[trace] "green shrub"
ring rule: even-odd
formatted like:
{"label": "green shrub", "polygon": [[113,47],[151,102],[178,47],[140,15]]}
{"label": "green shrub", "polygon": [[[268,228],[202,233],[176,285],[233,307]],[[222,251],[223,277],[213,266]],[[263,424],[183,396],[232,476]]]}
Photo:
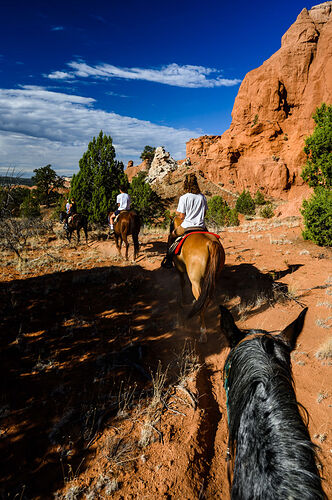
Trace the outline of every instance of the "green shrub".
{"label": "green shrub", "polygon": [[28,219],[35,218],[40,216],[40,207],[38,199],[32,192],[29,192],[25,198],[24,199],[20,206],[20,216]]}
{"label": "green shrub", "polygon": [[250,192],[245,190],[239,195],[239,196],[236,202],[236,206],[235,207],[238,212],[243,214],[246,215],[254,215],[255,213],[255,203],[251,196]]}
{"label": "green shrub", "polygon": [[303,234],[304,239],[311,240],[315,243],[321,246],[332,246],[332,191],[318,186],[310,199],[303,201],[303,208],[301,212],[304,218],[305,228],[302,234]]}
{"label": "green shrub", "polygon": [[140,214],[142,222],[145,224],[150,224],[163,216],[165,211],[165,204],[161,197],[154,191],[152,189],[149,184],[145,181],[147,173],[142,171],[138,173],[138,175],[134,177],[128,190],[132,202],[131,207],[136,210]]}
{"label": "green shrub", "polygon": [[266,202],[265,198],[263,194],[260,190],[257,190],[256,195],[255,193],[254,201],[255,205],[264,205]]}
{"label": "green shrub", "polygon": [[56,203],[54,210],[51,215],[51,219],[54,220],[59,220],[60,214],[61,211],[65,211],[66,201],[68,198],[68,193],[67,196],[62,195],[60,196],[59,197]]}
{"label": "green shrub", "polygon": [[222,197],[218,196],[213,196],[208,202],[208,208],[205,219],[207,224],[211,224],[217,226],[235,226],[239,225],[238,214],[235,209],[231,209],[227,203]]}
{"label": "green shrub", "polygon": [[274,216],[274,212],[273,209],[272,204],[273,203],[269,202],[262,208],[261,208],[260,212],[260,216],[264,218],[270,218]]}

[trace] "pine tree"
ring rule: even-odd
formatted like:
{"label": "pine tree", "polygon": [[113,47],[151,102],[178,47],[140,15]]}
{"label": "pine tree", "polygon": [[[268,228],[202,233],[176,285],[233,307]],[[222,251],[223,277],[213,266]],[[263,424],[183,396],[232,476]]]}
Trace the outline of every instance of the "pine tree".
{"label": "pine tree", "polygon": [[86,214],[91,222],[105,223],[107,219],[107,214],[116,208],[116,197],[119,192],[119,188],[122,184],[127,185],[128,183],[124,170],[123,163],[115,160],[115,150],[112,143],[112,137],[103,134],[101,130],[96,140],[95,136],[89,144],[88,148],[79,162],[79,173],[73,176],[70,195],[75,198],[79,212]]}

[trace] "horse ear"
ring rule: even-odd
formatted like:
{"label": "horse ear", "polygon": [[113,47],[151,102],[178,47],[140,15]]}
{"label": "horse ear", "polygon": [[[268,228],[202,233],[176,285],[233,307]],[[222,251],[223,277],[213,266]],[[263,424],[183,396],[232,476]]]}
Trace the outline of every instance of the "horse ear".
{"label": "horse ear", "polygon": [[235,347],[239,341],[243,338],[243,334],[236,325],[232,315],[226,307],[219,305],[220,313],[221,313],[220,320],[220,326],[222,331],[225,335],[228,341],[231,348]]}
{"label": "horse ear", "polygon": [[302,310],[302,311],[299,315],[296,320],[295,320],[284,329],[280,334],[281,339],[288,343],[290,346],[292,351],[294,349],[297,341],[298,336],[299,336],[303,328],[305,318],[308,308],[306,308]]}

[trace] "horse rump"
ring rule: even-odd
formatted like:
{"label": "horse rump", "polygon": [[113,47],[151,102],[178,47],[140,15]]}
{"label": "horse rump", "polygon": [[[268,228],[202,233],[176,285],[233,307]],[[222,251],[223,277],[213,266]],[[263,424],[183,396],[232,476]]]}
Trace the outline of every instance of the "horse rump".
{"label": "horse rump", "polygon": [[207,265],[206,273],[203,279],[203,283],[200,296],[198,298],[194,303],[192,308],[188,315],[188,318],[191,318],[200,312],[204,306],[207,306],[208,302],[212,299],[215,289],[217,275],[218,275],[220,270],[223,263],[222,258],[223,254],[223,250],[221,244],[217,241],[212,241],[212,239],[209,243],[209,253]]}

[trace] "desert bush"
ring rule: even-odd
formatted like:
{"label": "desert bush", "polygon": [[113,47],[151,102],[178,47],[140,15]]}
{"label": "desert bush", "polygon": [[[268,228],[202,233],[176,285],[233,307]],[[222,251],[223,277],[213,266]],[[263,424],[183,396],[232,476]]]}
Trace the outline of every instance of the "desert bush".
{"label": "desert bush", "polygon": [[273,210],[272,203],[268,203],[262,208],[261,208],[260,212],[260,216],[264,218],[270,218],[274,216],[274,212]]}
{"label": "desert bush", "polygon": [[238,215],[237,210],[231,209],[225,200],[220,196],[213,196],[208,202],[208,209],[206,215],[206,220],[207,224],[211,224],[217,226],[235,226],[239,225]]}
{"label": "desert bush", "polygon": [[236,202],[236,203],[235,207],[238,212],[243,214],[246,215],[254,215],[255,213],[255,203],[251,196],[250,192],[245,190],[243,190],[243,191],[239,196]]}
{"label": "desert bush", "polygon": [[68,196],[60,195],[55,205],[54,210],[51,215],[51,219],[54,220],[59,220],[60,214],[60,212],[65,211],[66,200],[68,199]]}
{"label": "desert bush", "polygon": [[35,218],[40,216],[40,207],[39,202],[37,198],[34,194],[33,192],[29,191],[23,200],[20,206],[20,216],[26,218]]}
{"label": "desert bush", "polygon": [[49,225],[39,219],[22,219],[10,218],[6,219],[4,218],[0,220],[0,249],[7,250],[14,252],[21,261],[22,259],[22,252],[26,246],[29,238],[39,236],[49,230]]}
{"label": "desert bush", "polygon": [[319,246],[332,246],[332,191],[318,186],[312,196],[309,200],[304,200],[303,203],[301,212],[304,219],[305,228],[302,234],[305,240],[311,240]]}

